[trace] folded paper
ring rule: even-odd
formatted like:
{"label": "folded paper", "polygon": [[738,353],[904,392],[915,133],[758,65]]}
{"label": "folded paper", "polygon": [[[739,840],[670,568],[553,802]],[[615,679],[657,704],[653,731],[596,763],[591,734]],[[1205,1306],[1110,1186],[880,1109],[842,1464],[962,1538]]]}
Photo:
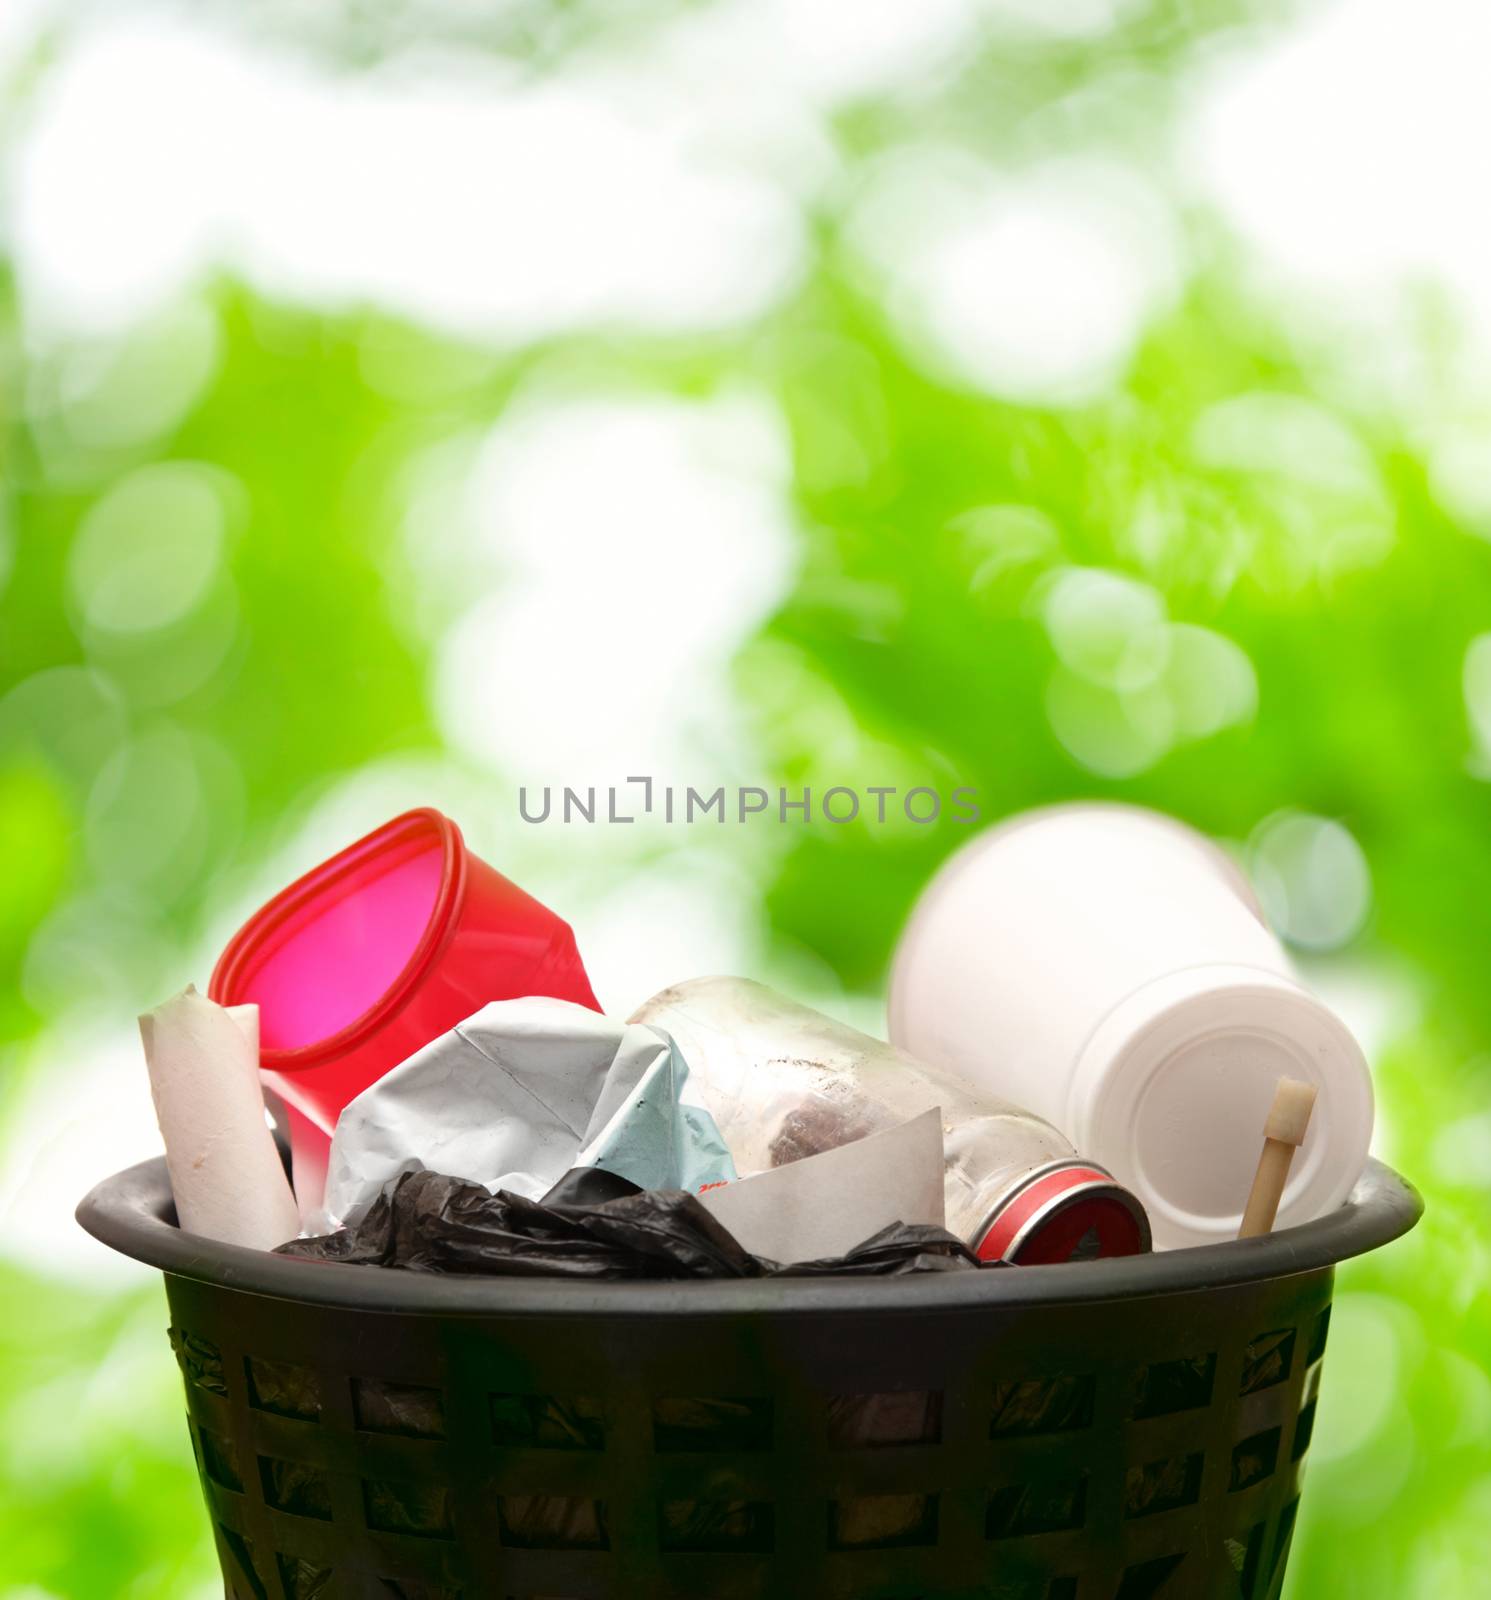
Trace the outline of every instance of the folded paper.
{"label": "folded paper", "polygon": [[367,1208],[390,1180],[407,1171],[428,1170],[536,1200],[571,1168],[593,1166],[616,1172],[644,1189],[698,1187],[735,1178],[734,1164],[709,1112],[678,1101],[688,1068],[667,1034],[645,1025],[619,1023],[581,1005],[544,996],[491,1003],[420,1050],[350,1102],[340,1115],[332,1142],[324,1203],[330,1222],[348,1221]]}
{"label": "folded paper", "polygon": [[840,1256],[890,1224],[944,1226],[942,1111],[934,1108],[899,1126],[700,1194],[701,1203],[750,1252],[785,1264]]}
{"label": "folded paper", "polygon": [[186,1231],[231,1244],[270,1250],[300,1234],[298,1209],[267,1122],[258,1071],[258,1010],[254,1005],[226,1009],[191,988],[139,1019],[157,1118],[163,1138],[179,1224]]}

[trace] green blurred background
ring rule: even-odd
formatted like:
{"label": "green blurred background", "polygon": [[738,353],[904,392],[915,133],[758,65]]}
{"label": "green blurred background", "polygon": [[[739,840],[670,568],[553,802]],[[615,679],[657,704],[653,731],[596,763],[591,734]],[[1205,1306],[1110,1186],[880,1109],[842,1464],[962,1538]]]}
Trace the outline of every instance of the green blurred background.
{"label": "green blurred background", "polygon": [[968,831],[948,824],[526,826],[518,786],[624,783],[978,787],[987,818],[1069,795],[1121,796],[1184,816],[1235,848],[1307,971],[1368,1044],[1380,1092],[1379,1150],[1425,1191],[1426,1222],[1393,1250],[1343,1270],[1289,1594],[1395,1600],[1483,1595],[1491,1565],[1491,1063],[1491,363],[1491,243],[1477,196],[1491,119],[1477,76],[1491,32],[1467,7],[1238,0],[779,0],[702,3],[94,7],[25,0],[0,18],[0,545],[3,1116],[0,1120],[0,1597],[201,1600],[217,1587],[156,1283],[82,1239],[69,1212],[88,1184],[154,1148],[133,1015],[208,970],[228,931],[274,887],[409,803],[442,805],[481,853],[572,920],[602,1001],[616,1010],[699,970],[747,970],[876,1026],[889,947],[919,885]]}

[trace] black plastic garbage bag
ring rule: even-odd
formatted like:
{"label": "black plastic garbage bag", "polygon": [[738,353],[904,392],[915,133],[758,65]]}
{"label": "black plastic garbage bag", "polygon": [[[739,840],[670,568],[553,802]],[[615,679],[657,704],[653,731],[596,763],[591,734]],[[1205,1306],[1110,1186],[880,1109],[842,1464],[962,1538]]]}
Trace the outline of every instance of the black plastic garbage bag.
{"label": "black plastic garbage bag", "polygon": [[975,1268],[981,1265],[964,1243],[942,1229],[920,1225],[892,1224],[838,1259],[783,1265],[750,1254],[691,1195],[677,1190],[616,1192],[624,1182],[613,1174],[569,1173],[539,1202],[427,1171],[402,1174],[351,1227],[326,1236],[289,1242],[276,1253],[305,1259],[395,1267],[428,1273],[633,1279],[752,1278],[776,1275],[889,1275]]}

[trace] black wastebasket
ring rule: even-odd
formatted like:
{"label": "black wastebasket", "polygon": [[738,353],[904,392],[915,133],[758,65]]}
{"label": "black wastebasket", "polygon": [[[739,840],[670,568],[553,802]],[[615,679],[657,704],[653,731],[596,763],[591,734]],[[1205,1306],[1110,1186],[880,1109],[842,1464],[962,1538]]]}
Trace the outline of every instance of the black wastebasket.
{"label": "black wastebasket", "polygon": [[287,1259],[205,1241],[176,1229],[165,1166],[156,1160],[107,1180],[82,1203],[78,1220],[104,1243],[163,1270],[199,1470],[231,1600],[457,1600],[1147,1600],[1268,1600],[1282,1586],[1326,1344],[1334,1264],[1404,1234],[1422,1212],[1414,1190],[1376,1163],[1338,1213],[1270,1238],[1129,1259],[916,1278],[649,1284],[443,1278]]}

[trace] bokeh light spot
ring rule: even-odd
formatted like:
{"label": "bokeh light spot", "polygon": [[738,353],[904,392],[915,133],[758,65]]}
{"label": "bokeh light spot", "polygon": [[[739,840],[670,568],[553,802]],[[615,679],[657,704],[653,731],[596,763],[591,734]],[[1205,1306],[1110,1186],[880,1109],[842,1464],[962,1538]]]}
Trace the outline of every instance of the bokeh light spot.
{"label": "bokeh light spot", "polygon": [[1154,679],[1166,662],[1165,601],[1150,584],[1097,568],[1068,568],[1056,575],[1044,593],[1043,617],[1053,646],[1064,666],[1098,686],[1137,689]]}
{"label": "bokeh light spot", "polygon": [[1319,405],[1298,395],[1251,391],[1211,405],[1198,419],[1192,431],[1192,448],[1203,465],[1242,472],[1286,476],[1322,489],[1381,499],[1382,485],[1369,451],[1341,419]]}
{"label": "bokeh light spot", "polygon": [[205,798],[190,736],[180,729],[164,723],[125,744],[102,770],[89,797],[85,820],[85,846],[89,860],[100,881],[165,895],[191,880],[206,842],[198,823]]}
{"label": "bokeh light spot", "polygon": [[1250,720],[1257,709],[1257,678],[1250,658],[1235,642],[1210,629],[1187,624],[1171,624],[1167,630],[1168,656],[1163,675],[1165,690],[1171,700],[1177,737],[1190,740],[1204,739],[1226,727]]}
{"label": "bokeh light spot", "polygon": [[[161,14],[108,19],[62,40],[13,165],[15,255],[28,300],[55,326],[105,328],[134,320],[224,263],[269,292],[297,302],[347,306],[373,301],[439,328],[498,341],[525,343],[560,330],[618,322],[681,331],[747,319],[769,306],[797,275],[803,251],[797,199],[783,177],[717,139],[716,69],[668,72],[660,59],[634,59],[619,73],[593,59],[586,71],[517,74],[477,51],[435,63],[415,51],[386,73],[317,70],[311,59]],[[681,130],[707,123],[708,141]]]}
{"label": "bokeh light spot", "polygon": [[1466,423],[1441,429],[1431,447],[1428,464],[1430,487],[1441,506],[1479,537],[1491,537],[1491,425],[1481,421],[1478,425]]}
{"label": "bokeh light spot", "polygon": [[1327,950],[1346,944],[1364,925],[1371,905],[1371,878],[1365,855],[1352,834],[1336,820],[1300,812],[1284,812],[1268,819],[1256,830],[1249,843],[1249,871],[1271,924],[1290,942],[1310,949]]}
{"label": "bokeh light spot", "polygon": [[1109,163],[1055,161],[1009,176],[981,170],[965,159],[934,151],[899,159],[869,189],[851,231],[860,249],[887,284],[889,302],[911,350],[941,370],[994,395],[1029,402],[1076,403],[1101,391],[1122,370],[1148,321],[1173,295],[1180,271],[1170,215],[1156,195],[1136,176]]}
{"label": "bokeh light spot", "polygon": [[201,300],[186,300],[142,322],[115,340],[82,344],[62,354],[57,395],[71,439],[84,449],[98,451],[132,448],[167,434],[188,415],[215,374],[220,359],[221,333],[215,311]]}
{"label": "bokeh light spot", "polygon": [[1174,740],[1174,717],[1167,697],[1155,683],[1136,691],[1125,692],[1093,682],[1058,664],[1047,688],[1046,707],[1051,725],[1058,739],[1081,765],[1102,776],[1113,778],[1132,777],[1152,766],[1168,752]]}
{"label": "bokeh light spot", "polygon": [[784,492],[785,447],[776,410],[753,396],[730,396],[700,404],[638,396],[570,396],[522,403],[494,430],[471,483],[480,529],[506,578],[500,588],[476,601],[441,642],[435,698],[442,727],[454,745],[488,765],[512,761],[530,782],[620,782],[631,772],[683,771],[688,726],[707,726],[727,746],[732,719],[726,669],[732,652],[780,595],[789,572],[791,532]]}
{"label": "bokeh light spot", "polygon": [[974,507],[953,518],[948,525],[949,542],[961,572],[975,594],[984,594],[996,587],[1007,574],[1022,569],[1034,573],[1058,559],[1063,548],[1059,529],[1047,514],[1037,507],[1017,504],[996,504]]}
{"label": "bokeh light spot", "polygon": [[219,567],[227,524],[227,509],[213,474],[191,463],[168,462],[140,468],[119,481],[91,508],[80,526],[70,554],[69,577],[73,596],[88,625],[115,633],[151,632],[180,620],[204,597]]}
{"label": "bokeh light spot", "polygon": [[1430,1160],[1437,1178],[1447,1186],[1491,1190],[1491,1111],[1483,1111],[1455,1118],[1444,1125],[1435,1134],[1430,1151]]}
{"label": "bokeh light spot", "polygon": [[[1312,1451],[1317,1459],[1338,1460],[1361,1452],[1386,1422],[1402,1381],[1404,1314],[1398,1306],[1373,1293],[1351,1292],[1338,1294],[1332,1311],[1329,1362],[1331,1383],[1324,1386]],[[1329,1399],[1332,1388],[1338,1400]]]}
{"label": "bokeh light spot", "polygon": [[82,666],[61,666],[44,670],[24,679],[0,701],[0,745],[13,754],[33,750],[74,785],[85,789],[126,734],[126,709],[115,682],[101,673]]}
{"label": "bokeh light spot", "polygon": [[1467,647],[1462,668],[1462,684],[1472,743],[1470,766],[1477,776],[1491,779],[1491,633],[1483,633],[1473,638]]}
{"label": "bokeh light spot", "polygon": [[85,624],[82,638],[90,660],[109,673],[135,712],[159,709],[178,702],[213,679],[227,661],[240,634],[240,608],[235,587],[224,575],[210,586],[205,596],[189,613],[174,624],[149,632],[120,633]]}

